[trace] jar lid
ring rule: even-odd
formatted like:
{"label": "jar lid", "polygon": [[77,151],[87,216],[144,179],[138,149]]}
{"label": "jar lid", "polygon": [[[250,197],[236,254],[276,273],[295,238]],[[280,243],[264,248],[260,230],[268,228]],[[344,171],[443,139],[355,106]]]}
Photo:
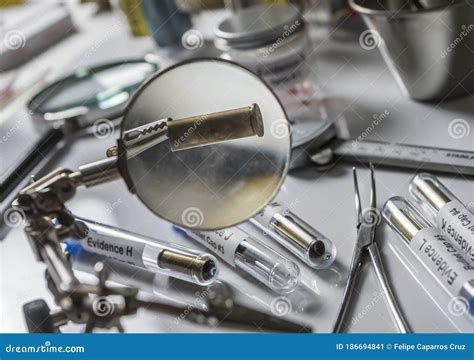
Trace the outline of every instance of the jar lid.
{"label": "jar lid", "polygon": [[286,37],[302,29],[304,25],[301,15],[297,8],[289,4],[275,4],[270,6],[260,5],[254,6],[240,10],[219,24],[215,30],[215,34],[218,39],[225,42],[229,47],[253,47],[269,43],[283,36],[285,32],[289,33]]}

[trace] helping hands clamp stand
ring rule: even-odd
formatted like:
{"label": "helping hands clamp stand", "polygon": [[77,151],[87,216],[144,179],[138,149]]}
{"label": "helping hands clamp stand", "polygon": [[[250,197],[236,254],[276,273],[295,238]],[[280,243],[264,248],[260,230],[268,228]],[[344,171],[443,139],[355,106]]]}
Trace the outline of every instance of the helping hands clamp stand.
{"label": "helping hands clamp stand", "polygon": [[[102,263],[96,263],[96,270],[99,280],[97,285],[81,284],[73,272],[68,257],[61,248],[61,242],[69,238],[81,238],[85,230],[80,222],[76,221],[64,203],[73,197],[78,186],[84,184],[84,179],[80,171],[75,173],[65,169],[58,169],[31,184],[21,192],[14,206],[24,213],[26,224],[25,231],[37,259],[46,264],[46,278],[48,287],[61,310],[50,313],[46,303],[42,300],[37,300],[24,305],[24,310],[30,332],[59,332],[58,327],[64,325],[69,321],[86,325],[85,332],[92,332],[95,327],[109,329],[115,327],[122,333],[123,328],[120,322],[121,316],[135,314],[138,307],[136,301],[137,289],[122,287],[110,287],[106,285],[107,273]],[[116,162],[116,158],[91,164],[101,170],[101,174],[107,173],[107,168]]]}
{"label": "helping hands clamp stand", "polygon": [[[43,300],[37,300],[24,305],[24,310],[30,332],[59,332],[59,327],[71,321],[80,324],[86,324],[85,332],[92,332],[94,328],[116,328],[122,332],[123,328],[120,322],[122,316],[136,313],[138,307],[145,304],[136,299],[138,289],[106,286],[107,274],[102,263],[95,264],[99,280],[98,285],[81,284],[74,274],[67,255],[61,249],[61,242],[69,238],[82,238],[86,229],[82,224],[74,218],[64,204],[75,196],[77,187],[84,185],[88,187],[117,179],[122,176],[130,191],[134,193],[134,187],[126,168],[126,161],[168,139],[173,152],[229,140],[253,136],[263,136],[263,127],[262,118],[258,105],[254,104],[246,107],[215,113],[174,120],[166,118],[124,132],[116,145],[106,151],[109,158],[82,166],[76,172],[66,169],[58,169],[32,183],[21,191],[13,206],[24,215],[26,224],[25,231],[37,260],[46,263],[46,278],[48,285],[60,310],[50,313],[48,306]],[[192,125],[199,123],[199,130],[187,137],[185,142],[179,141]]]}

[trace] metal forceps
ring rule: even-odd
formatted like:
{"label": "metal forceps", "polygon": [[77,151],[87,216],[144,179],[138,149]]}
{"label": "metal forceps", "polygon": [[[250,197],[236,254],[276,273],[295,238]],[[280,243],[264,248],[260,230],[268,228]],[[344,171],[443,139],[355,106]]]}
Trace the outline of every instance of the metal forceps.
{"label": "metal forceps", "polygon": [[352,293],[355,286],[355,280],[361,269],[364,256],[368,253],[374,268],[379,285],[381,288],[388,306],[400,333],[409,333],[410,330],[401,312],[397,302],[387,280],[381,259],[380,253],[375,238],[375,233],[379,218],[376,206],[376,193],[374,167],[370,163],[371,182],[370,207],[368,213],[363,214],[360,197],[356,167],[353,168],[355,195],[355,203],[357,215],[357,240],[355,250],[352,259],[348,280],[344,292],[343,298],[334,327],[333,332],[338,333],[342,332],[345,316],[349,306]]}

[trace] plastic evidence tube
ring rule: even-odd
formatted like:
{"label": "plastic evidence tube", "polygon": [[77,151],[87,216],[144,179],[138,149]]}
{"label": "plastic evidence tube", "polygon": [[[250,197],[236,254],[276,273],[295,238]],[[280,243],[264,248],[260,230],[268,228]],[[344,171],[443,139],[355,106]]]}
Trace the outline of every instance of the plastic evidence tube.
{"label": "plastic evidence tube", "polygon": [[401,197],[391,197],[385,204],[383,210],[383,216],[389,225],[408,246],[422,264],[450,296],[462,302],[471,316],[474,316],[474,268],[458,249],[437,229],[432,226],[426,218],[408,201]]}
{"label": "plastic evidence tube", "polygon": [[174,227],[179,231],[184,233],[191,238],[203,244],[230,265],[247,273],[273,290],[282,293],[288,293],[293,291],[297,288],[300,278],[300,271],[298,266],[293,262],[269,247],[265,245],[242,230],[236,227],[221,230],[204,232]]}
{"label": "plastic evidence tube", "polygon": [[75,270],[95,275],[95,263],[102,262],[108,271],[108,280],[115,282],[122,285],[136,288],[140,291],[156,296],[166,301],[170,301],[181,306],[186,307],[190,305],[201,308],[203,310],[208,310],[207,302],[205,298],[208,291],[209,287],[219,286],[219,280],[217,280],[210,285],[204,286],[172,278],[163,274],[141,268],[97,254],[88,252],[76,244],[67,243],[66,250],[71,256],[72,267]]}
{"label": "plastic evidence tube", "polygon": [[439,230],[449,239],[454,243],[456,247],[460,250],[474,263],[474,214],[470,212],[464,204],[460,202],[458,198],[435,177],[427,173],[422,173],[415,176],[410,183],[409,188],[410,193],[423,208],[427,208],[433,216]]}
{"label": "plastic evidence tube", "polygon": [[[86,251],[82,246],[72,243],[68,241],[65,250],[71,255],[72,269],[92,274],[95,274],[95,263],[102,262],[109,271],[107,280],[113,281],[126,286],[135,287],[142,291],[154,294],[168,289],[171,278],[163,274],[149,271],[149,270],[133,266],[127,263],[97,254]],[[156,285],[157,290],[153,289]]]}
{"label": "plastic evidence tube", "polygon": [[87,251],[136,266],[186,281],[201,285],[208,285],[217,279],[219,273],[216,259],[212,255],[148,237],[77,217],[75,218],[84,225],[84,236],[79,241],[82,247]]}
{"label": "plastic evidence tube", "polygon": [[250,220],[250,222],[291,252],[312,268],[319,269],[328,268],[334,262],[336,254],[336,249],[332,242],[303,220],[296,215],[287,207],[277,202],[274,202],[266,207],[256,216]]}

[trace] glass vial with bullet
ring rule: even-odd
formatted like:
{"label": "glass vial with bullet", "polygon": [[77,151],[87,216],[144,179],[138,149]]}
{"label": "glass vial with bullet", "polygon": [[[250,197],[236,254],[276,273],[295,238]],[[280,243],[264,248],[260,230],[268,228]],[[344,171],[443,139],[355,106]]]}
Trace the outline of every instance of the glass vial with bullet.
{"label": "glass vial with bullet", "polygon": [[383,210],[383,216],[389,225],[408,246],[430,274],[452,298],[457,299],[471,316],[474,316],[474,268],[458,249],[437,229],[408,201],[401,197],[391,197],[385,204]]}
{"label": "glass vial with bullet", "polygon": [[76,217],[77,221],[81,223],[84,230],[83,235],[79,240],[80,244],[86,251],[100,255],[172,277],[201,285],[208,285],[218,278],[218,270],[216,258],[209,254],[186,248],[177,245],[102,224]]}
{"label": "glass vial with bullet", "polygon": [[319,232],[295,214],[287,207],[277,202],[274,202],[266,207],[256,216],[249,221],[281,245],[286,248],[312,268],[319,269],[328,268],[334,262],[336,254],[336,249],[332,242]]}
{"label": "glass vial with bullet", "polygon": [[415,176],[412,180],[409,187],[410,193],[423,208],[428,210],[433,217],[439,230],[461,251],[474,265],[474,214],[445,186],[435,177],[427,173],[422,173]]}
{"label": "glass vial with bullet", "polygon": [[298,287],[300,276],[300,270],[296,264],[279,253],[256,239],[237,227],[232,227],[227,229],[214,231],[196,231],[188,229],[176,228],[181,232],[185,233],[189,237],[203,244],[230,265],[247,273],[273,290],[280,293],[288,293],[293,291]]}

